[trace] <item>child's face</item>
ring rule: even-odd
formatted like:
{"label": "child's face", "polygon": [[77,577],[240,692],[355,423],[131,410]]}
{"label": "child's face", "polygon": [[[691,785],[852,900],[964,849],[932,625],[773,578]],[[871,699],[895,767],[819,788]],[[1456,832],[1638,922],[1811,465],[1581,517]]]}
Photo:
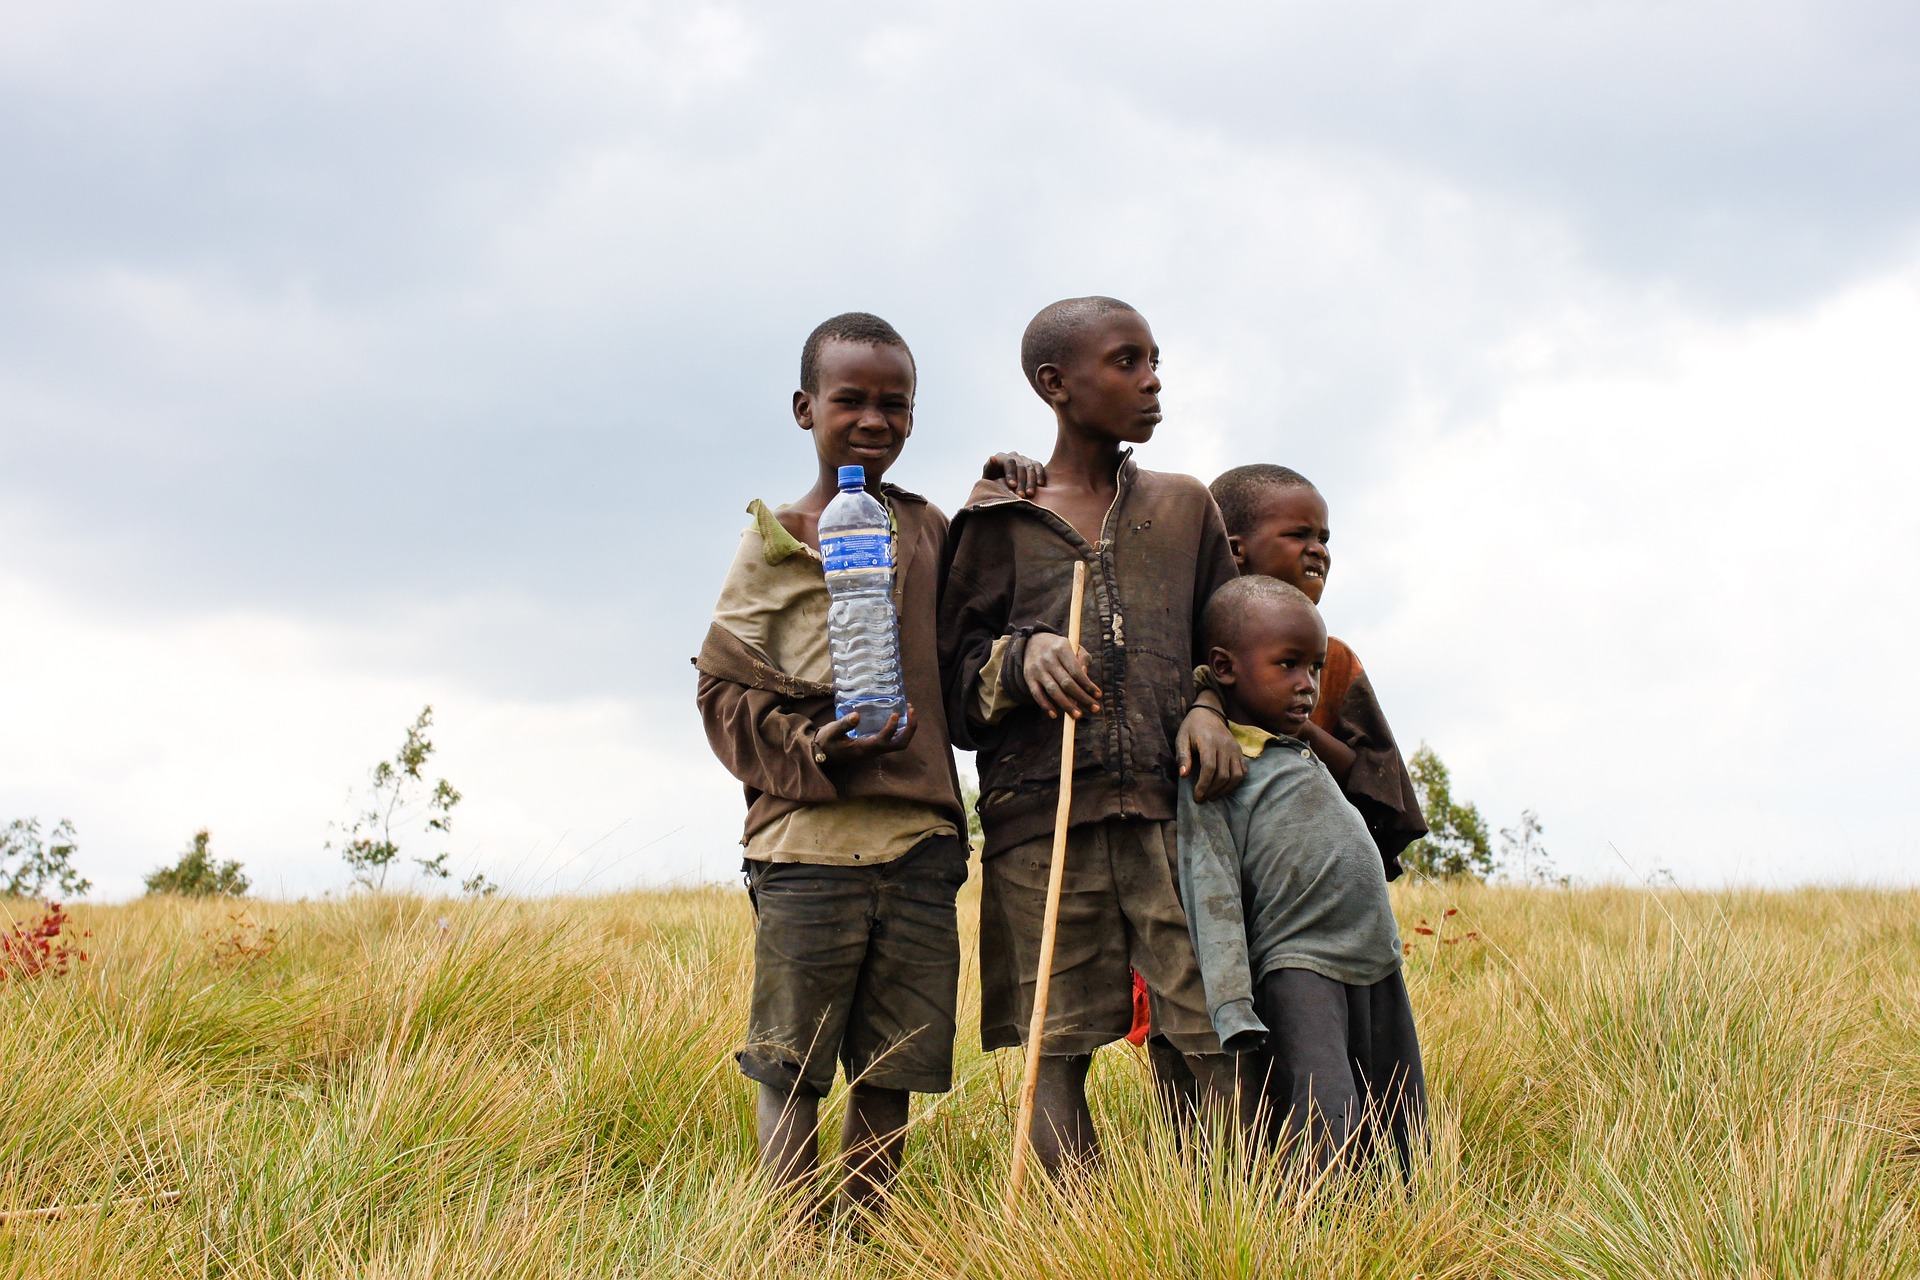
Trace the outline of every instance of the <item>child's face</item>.
{"label": "child's face", "polygon": [[1267,488],[1257,518],[1245,534],[1230,538],[1236,560],[1244,573],[1270,576],[1292,584],[1318,605],[1330,570],[1330,531],[1327,505],[1317,490],[1307,486]]}
{"label": "child's face", "polygon": [[897,459],[911,433],[915,377],[911,357],[900,347],[834,340],[820,350],[817,365],[818,391],[799,390],[794,393],[793,411],[798,425],[812,433],[821,463],[832,468],[850,465],[864,466],[869,483],[876,482]]}
{"label": "child's face", "polygon": [[1145,319],[1135,312],[1113,312],[1089,327],[1076,344],[1073,356],[1065,365],[1041,366],[1041,393],[1067,421],[1081,428],[1126,443],[1143,443],[1150,439],[1161,420],[1158,371],[1159,351]]}
{"label": "child's face", "polygon": [[1256,604],[1257,615],[1249,620],[1233,650],[1215,646],[1208,660],[1225,692],[1231,718],[1296,738],[1301,737],[1316,702],[1327,649],[1326,630],[1316,611],[1297,602]]}

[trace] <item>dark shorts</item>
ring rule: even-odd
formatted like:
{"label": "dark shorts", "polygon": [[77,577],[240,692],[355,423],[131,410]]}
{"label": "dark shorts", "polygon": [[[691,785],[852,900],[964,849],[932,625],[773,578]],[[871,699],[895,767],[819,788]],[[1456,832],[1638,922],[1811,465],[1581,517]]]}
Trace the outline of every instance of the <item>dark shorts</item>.
{"label": "dark shorts", "polygon": [[933,836],[894,861],[873,866],[827,866],[749,861],[748,886],[757,917],[753,988],[746,1044],[736,1057],[746,1077],[788,1092],[798,1083],[823,1096],[833,1085],[836,1061],[843,1064],[849,1081],[915,1092],[944,1092],[950,1088],[959,966],[956,893],[967,877],[967,845],[957,836]]}
{"label": "dark shorts", "polygon": [[[1139,971],[1148,989],[1152,1031],[1184,1053],[1219,1053],[1177,883],[1176,823],[1114,818],[1070,829],[1043,1050],[1048,1055],[1078,1055],[1127,1036],[1134,1022],[1132,971]],[[1029,1029],[1051,861],[1051,835],[1009,848],[984,861],[980,953],[983,990],[981,1039],[988,1050],[1024,1043]]]}
{"label": "dark shorts", "polygon": [[1349,986],[1305,969],[1282,969],[1266,973],[1256,986],[1255,1011],[1270,1030],[1265,1048],[1239,1055],[1245,1114],[1258,1104],[1267,1141],[1295,1145],[1305,1136],[1307,1157],[1323,1169],[1336,1158],[1348,1163],[1365,1159],[1383,1135],[1390,1141],[1404,1171],[1425,1117],[1425,1079],[1412,1012],[1401,970],[1370,986]]}

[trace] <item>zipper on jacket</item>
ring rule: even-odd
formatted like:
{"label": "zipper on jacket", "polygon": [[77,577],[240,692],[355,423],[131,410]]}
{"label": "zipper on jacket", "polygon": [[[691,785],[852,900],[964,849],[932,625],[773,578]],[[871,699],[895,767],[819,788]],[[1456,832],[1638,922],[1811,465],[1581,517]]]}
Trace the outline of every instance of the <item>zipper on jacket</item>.
{"label": "zipper on jacket", "polygon": [[[1113,532],[1121,501],[1131,486],[1124,480],[1124,471],[1132,452],[1127,450],[1115,472],[1116,489],[1102,522],[1100,539],[1094,549],[1102,581],[1102,595],[1109,607],[1111,620],[1108,630],[1109,651],[1103,664],[1109,677],[1106,700],[1108,749],[1113,763],[1117,765],[1122,787],[1129,792],[1134,782],[1134,765],[1122,668],[1126,665],[1122,615],[1113,574],[1114,540]],[[1129,799],[1122,806],[1123,817],[1133,808]]]}

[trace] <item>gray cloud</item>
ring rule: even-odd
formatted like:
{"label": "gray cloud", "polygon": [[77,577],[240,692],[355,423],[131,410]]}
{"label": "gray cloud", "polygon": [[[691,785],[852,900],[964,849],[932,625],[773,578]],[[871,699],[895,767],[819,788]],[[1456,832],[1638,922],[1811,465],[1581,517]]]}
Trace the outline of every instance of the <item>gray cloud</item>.
{"label": "gray cloud", "polygon": [[[12,567],[131,613],[187,613],[234,606],[373,624],[368,663],[445,671],[508,696],[673,699],[748,496],[788,497],[807,482],[808,449],[785,415],[801,336],[822,315],[857,306],[891,317],[917,348],[923,377],[919,432],[900,475],[951,507],[990,448],[1046,449],[1047,427],[1014,368],[1016,334],[1034,307],[1069,292],[1117,292],[1147,309],[1166,347],[1171,423],[1155,459],[1200,470],[1253,456],[1285,457],[1345,492],[1362,493],[1408,421],[1457,430],[1500,395],[1526,343],[1594,325],[1605,343],[1633,342],[1634,316],[1763,316],[1832,293],[1911,250],[1920,202],[1920,19],[1908,5],[808,6],[804,11],[726,5],[19,5],[0,61],[0,514]],[[1547,342],[1555,360],[1601,357],[1594,343]]]}

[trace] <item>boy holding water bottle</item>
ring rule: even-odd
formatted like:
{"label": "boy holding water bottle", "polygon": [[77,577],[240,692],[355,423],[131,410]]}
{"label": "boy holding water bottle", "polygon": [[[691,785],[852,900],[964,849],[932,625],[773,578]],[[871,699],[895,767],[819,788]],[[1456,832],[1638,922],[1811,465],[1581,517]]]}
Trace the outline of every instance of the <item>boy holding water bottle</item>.
{"label": "boy holding water bottle", "polygon": [[[879,1204],[903,1154],[910,1095],[949,1089],[959,962],[955,894],[966,878],[968,851],[959,783],[948,741],[937,657],[937,591],[948,520],[927,500],[881,480],[911,435],[916,372],[908,346],[884,319],[850,312],[817,326],[804,345],[793,419],[812,437],[818,469],[812,488],[777,510],[755,500],[699,657],[698,703],[714,753],[746,789],[745,873],[757,920],[753,988],[740,1070],[759,1087],[756,1110],[762,1166],[781,1187],[810,1180],[817,1163],[817,1109],[841,1064],[850,1083],[841,1150],[844,1198],[863,1208]],[[855,712],[836,719],[828,637],[829,592],[820,548],[820,521],[849,467],[862,468],[866,489],[888,513],[906,712],[869,725]]]}

